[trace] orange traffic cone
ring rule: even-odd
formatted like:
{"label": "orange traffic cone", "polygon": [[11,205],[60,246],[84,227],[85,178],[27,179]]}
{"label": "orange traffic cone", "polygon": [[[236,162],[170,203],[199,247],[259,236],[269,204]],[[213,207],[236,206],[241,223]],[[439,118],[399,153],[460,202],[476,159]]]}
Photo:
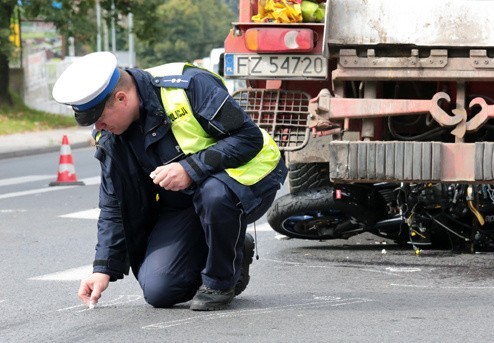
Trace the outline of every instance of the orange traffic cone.
{"label": "orange traffic cone", "polygon": [[69,185],[84,185],[84,182],[78,181],[76,175],[70,146],[68,140],[68,136],[64,135],[62,140],[62,144],[60,152],[59,167],[57,181],[49,183],[50,186]]}

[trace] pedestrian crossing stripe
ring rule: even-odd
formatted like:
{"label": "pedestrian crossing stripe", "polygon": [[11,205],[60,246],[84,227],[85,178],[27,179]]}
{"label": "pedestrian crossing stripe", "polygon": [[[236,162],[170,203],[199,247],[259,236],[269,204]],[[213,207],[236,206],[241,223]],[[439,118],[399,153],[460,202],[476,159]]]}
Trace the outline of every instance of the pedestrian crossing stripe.
{"label": "pedestrian crossing stripe", "polygon": [[[99,219],[100,209],[96,208],[98,209],[93,209],[76,212],[71,213],[59,216],[62,218],[81,219],[91,219],[95,220]],[[260,224],[256,224],[256,231],[260,232],[263,231],[272,231],[272,230],[268,223],[262,223]],[[249,232],[253,232],[254,230],[254,224],[250,224],[247,228],[248,233]]]}
{"label": "pedestrian crossing stripe", "polygon": [[99,219],[100,209],[98,208],[94,209],[93,209],[82,211],[71,213],[65,215],[59,216],[62,218],[84,219]]}

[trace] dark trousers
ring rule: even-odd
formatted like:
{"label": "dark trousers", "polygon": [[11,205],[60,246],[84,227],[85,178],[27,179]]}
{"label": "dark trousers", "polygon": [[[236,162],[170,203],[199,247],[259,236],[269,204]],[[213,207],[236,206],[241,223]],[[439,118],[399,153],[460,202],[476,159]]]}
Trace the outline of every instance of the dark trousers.
{"label": "dark trousers", "polygon": [[214,178],[209,178],[196,189],[193,200],[193,207],[185,209],[164,209],[150,235],[145,259],[139,271],[138,280],[148,303],[156,307],[168,307],[191,299],[201,284],[214,289],[224,290],[233,288],[239,277],[243,256],[243,246],[247,224],[251,223],[260,218],[267,210],[274,200],[274,193],[266,197],[258,208],[246,216],[237,198],[223,183]]}

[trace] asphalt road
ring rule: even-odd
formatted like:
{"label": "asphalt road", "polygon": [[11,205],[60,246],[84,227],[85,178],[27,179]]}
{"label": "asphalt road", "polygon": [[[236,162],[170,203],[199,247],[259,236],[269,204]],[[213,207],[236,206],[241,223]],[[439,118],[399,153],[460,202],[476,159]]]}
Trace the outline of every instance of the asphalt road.
{"label": "asphalt road", "polygon": [[85,182],[85,186],[49,187],[48,182],[56,180],[58,153],[0,160],[0,256],[2,263],[0,297],[0,342],[165,342],[396,342],[409,341],[432,342],[489,342],[493,338],[494,279],[492,254],[457,254],[447,251],[426,251],[418,258],[411,249],[402,249],[383,239],[364,234],[351,239],[324,242],[280,239],[262,220],[256,224],[259,260],[254,261],[251,271],[251,283],[245,292],[235,299],[230,309],[216,312],[192,312],[186,303],[171,309],[155,309],[145,303],[137,283],[133,276],[111,284],[96,308],[91,311],[80,303],[76,295],[80,279],[89,273],[95,245],[98,190],[98,165],[91,148],[73,150],[77,178]]}

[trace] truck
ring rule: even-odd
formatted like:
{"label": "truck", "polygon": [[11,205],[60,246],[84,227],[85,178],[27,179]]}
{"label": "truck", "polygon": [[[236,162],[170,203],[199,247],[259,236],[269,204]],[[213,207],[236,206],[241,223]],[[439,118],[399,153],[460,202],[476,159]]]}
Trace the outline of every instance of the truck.
{"label": "truck", "polygon": [[288,179],[289,193],[276,199],[268,213],[268,222],[274,230],[291,238],[320,240],[343,239],[366,232],[412,247],[418,253],[429,247],[475,252],[494,250],[494,70],[494,0],[423,0],[407,1],[385,0],[325,0],[324,21],[317,22],[254,21],[268,1],[296,8],[301,0],[239,0],[239,15],[224,43],[224,78],[246,81],[246,88],[236,91],[233,96],[258,125],[270,132],[282,151],[289,170]]}
{"label": "truck", "polygon": [[[193,64],[211,71],[217,74],[222,74],[220,69],[224,62],[224,48],[212,48],[208,56],[204,57],[201,59],[197,59],[193,61]],[[245,87],[245,81],[238,79],[225,79],[225,85],[227,88],[229,93],[232,94],[237,89]]]}

